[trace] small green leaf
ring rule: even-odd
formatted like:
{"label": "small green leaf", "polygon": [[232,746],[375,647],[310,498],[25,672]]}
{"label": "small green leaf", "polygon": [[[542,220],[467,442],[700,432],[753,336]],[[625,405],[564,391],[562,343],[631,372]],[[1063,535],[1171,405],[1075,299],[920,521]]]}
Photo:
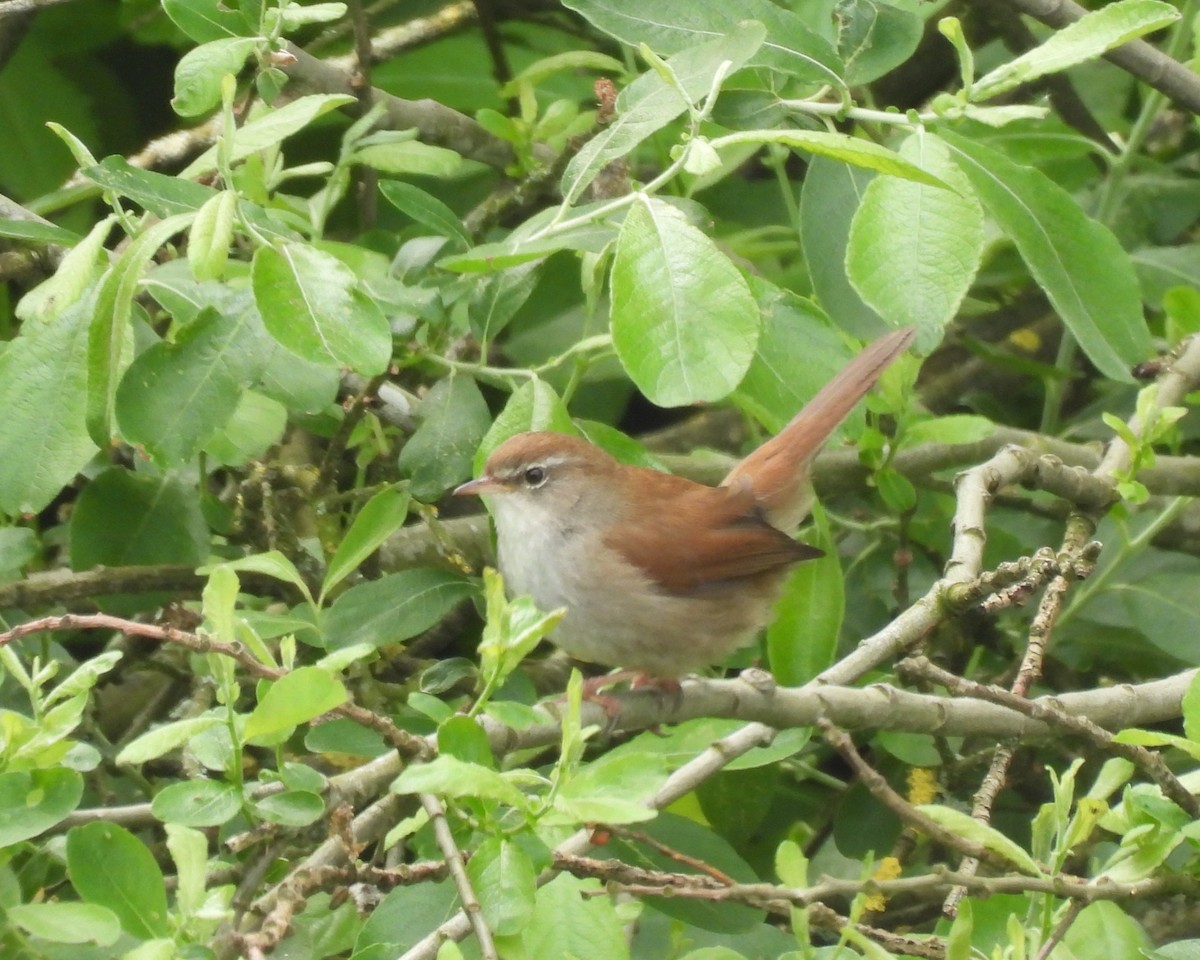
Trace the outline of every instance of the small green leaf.
{"label": "small green leaf", "polygon": [[240,11],[226,7],[221,0],[163,0],[163,10],[181,31],[196,43],[204,43],[225,37],[236,36],[245,31],[246,23]]}
{"label": "small green leaf", "polygon": [[390,790],[396,794],[431,793],[452,799],[471,797],[501,802],[524,810],[528,804],[522,792],[503,775],[485,766],[462,761],[450,756],[439,756],[428,762],[411,764],[391,784]]}
{"label": "small green leaf", "polygon": [[151,804],[151,811],[156,818],[165,823],[193,827],[215,827],[226,823],[238,815],[242,807],[242,799],[238,790],[231,784],[222,781],[201,779],[184,781],[167,786],[158,791]]}
{"label": "small green leaf", "polygon": [[[273,550],[225,562],[223,565],[236,572],[246,571],[262,574],[296,586],[307,595],[308,589],[303,578],[291,560],[277,550]],[[214,569],[215,565],[198,568],[197,572],[201,575],[206,575]]]}
{"label": "small green leaf", "polygon": [[477,589],[473,581],[459,574],[436,569],[414,569],[386,576],[378,580],[353,586],[336,599],[325,618],[325,639],[328,649],[339,649],[361,643],[375,647],[404,641],[433,626],[455,605],[471,596]]}
{"label": "small green leaf", "polygon": [[190,50],[181,59],[175,68],[174,95],[170,105],[182,117],[196,117],[216,107],[221,101],[221,85],[225,74],[239,74],[246,59],[261,41],[257,38],[229,37],[209,41]]}
{"label": "small green leaf", "polygon": [[66,839],[66,858],[68,875],[76,891],[84,901],[108,908],[119,918],[122,930],[139,939],[166,937],[170,933],[164,880],[161,870],[149,849],[129,831],[115,824],[97,822],[70,829]]}
{"label": "small green leaf", "polygon": [[966,414],[953,414],[919,421],[906,425],[901,441],[901,448],[915,447],[922,444],[961,445],[976,443],[985,439],[995,433],[996,427],[994,422],[985,417]]}
{"label": "small green leaf", "polygon": [[838,5],[835,20],[837,31],[837,51],[845,63],[844,79],[847,86],[853,87],[872,82],[909,59],[916,50],[922,36],[923,18],[913,10],[882,0],[851,0]]}
{"label": "small green leaf", "polygon": [[[315,119],[332,110],[356,102],[355,96],[340,94],[314,94],[300,97],[277,109],[268,109],[254,116],[233,133],[234,141],[229,159],[234,162],[275,145],[307,126]],[[190,179],[216,168],[217,150],[215,146],[206,151],[178,175],[183,179]]]}
{"label": "small green leaf", "polygon": [[349,267],[328,253],[303,244],[283,244],[279,247],[261,246],[253,258],[252,277],[255,300],[268,331],[283,346],[307,360],[320,364],[343,364],[366,376],[384,372],[391,357],[391,331],[386,317],[373,301],[356,292],[356,277]]}
{"label": "small green leaf", "polygon": [[433,230],[437,235],[450,238],[459,249],[469,248],[473,242],[458,216],[442,201],[425,191],[409,183],[392,180],[381,180],[380,191],[391,204],[417,222]]}
{"label": "small green leaf", "polygon": [[391,143],[368,144],[357,149],[352,156],[354,161],[389,175],[412,175],[445,178],[454,176],[462,166],[462,156],[455,151],[414,140],[405,140]]}
{"label": "small green leaf", "polygon": [[233,229],[237,203],[237,193],[231,190],[225,190],[209,199],[198,211],[189,233],[187,253],[194,276],[200,281],[216,279],[220,276],[228,259],[229,247],[233,238]]}
{"label": "small green leaf", "polygon": [[0,848],[9,847],[28,839],[35,837],[59,823],[77,807],[82,796],[83,780],[77,771],[63,769],[39,770],[0,773]]}
{"label": "small green leaf", "polygon": [[[709,93],[719,71],[732,72],[745,63],[762,45],[767,32],[761,23],[738,18],[742,22],[730,22],[724,30],[709,34],[702,43],[683,49],[667,62],[678,87],[653,70],[643,73],[618,96],[616,119],[597,134],[570,160],[562,177],[562,191],[565,202],[572,203],[580,198],[587,187],[606,166],[624,155]],[[647,39],[641,36],[635,43]]]}
{"label": "small green leaf", "polygon": [[348,694],[338,677],[321,668],[309,666],[297,668],[273,683],[247,719],[243,735],[247,741],[272,737],[284,730],[289,730],[339,706],[348,699]]}
{"label": "small green leaf", "polygon": [[202,832],[179,824],[167,824],[165,830],[167,837],[167,847],[176,866],[177,885],[175,895],[176,907],[185,918],[195,915],[204,905],[207,867],[208,840]]}
{"label": "small green leaf", "polygon": [[200,732],[223,723],[221,718],[214,716],[203,716],[167,723],[153,728],[126,745],[115,758],[117,764],[141,764],[157,758],[187,743]]}
{"label": "small green leaf", "polygon": [[360,510],[330,561],[322,585],[322,598],[365,560],[396,530],[402,525],[408,514],[410,498],[408,492],[388,488],[374,495]]}
{"label": "small green leaf", "polygon": [[186,180],[153,171],[136,168],[119,156],[109,156],[99,163],[87,167],[80,172],[102,188],[132,200],[159,217],[196,212],[218,192],[211,188]]}
{"label": "small green leaf", "polygon": [[947,183],[896,153],[874,142],[835,132],[787,129],[773,130],[767,129],[735,132],[712,140],[712,145],[716,148],[748,143],[774,143],[815,155],[836,159],[848,164],[943,189],[953,190]]}
{"label": "small green leaf", "polygon": [[121,936],[121,923],[117,915],[106,907],[88,903],[51,901],[22,904],[12,904],[6,907],[7,919],[27,933],[52,943],[80,945],[88,944],[100,947],[112,946]]}
{"label": "small green leaf", "polygon": [[733,390],[745,374],[754,355],[760,327],[758,309],[743,275],[709,238],[687,222],[672,206],[645,196],[631,207],[618,240],[611,277],[613,342],[623,366],[642,392],[659,406],[675,406],[721,399]]}
{"label": "small green leaf", "polygon": [[279,794],[275,794],[262,798],[254,803],[254,809],[261,818],[267,821],[289,827],[303,827],[315,822],[325,813],[325,803],[320,795],[311,791],[297,790],[290,790]]}
{"label": "small green leaf", "polygon": [[980,101],[991,98],[1044,75],[1060,71],[1100,56],[1118,46],[1174,23],[1182,15],[1172,4],[1158,0],[1119,0],[1085,14],[1073,23],[1052,34],[1044,43],[1011,61],[1001,65],[974,83],[969,90],[971,100]]}
{"label": "small green leaf", "polygon": [[569,413],[552,386],[542,380],[534,379],[527,382],[512,393],[505,407],[497,417],[481,443],[474,460],[474,469],[476,473],[480,471],[491,452],[505,440],[521,432],[545,430],[573,435],[578,435]]}
{"label": "small green leaf", "polygon": [[982,823],[963,811],[939,805],[916,805],[917,810],[941,826],[952,831],[959,836],[979,844],[1013,864],[1031,876],[1042,876],[1041,870],[1025,850],[990,825]]}

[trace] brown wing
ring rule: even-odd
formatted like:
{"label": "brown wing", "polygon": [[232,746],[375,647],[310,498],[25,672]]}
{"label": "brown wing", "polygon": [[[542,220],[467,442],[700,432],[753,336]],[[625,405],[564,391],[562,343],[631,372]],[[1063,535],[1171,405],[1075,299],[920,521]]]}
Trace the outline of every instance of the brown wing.
{"label": "brown wing", "polygon": [[754,493],[747,483],[714,489],[680,478],[652,471],[639,472],[639,491],[651,502],[661,506],[640,522],[619,521],[605,538],[605,544],[623,555],[669,592],[688,593],[818,557],[823,552],[795,540],[764,521],[755,503]]}

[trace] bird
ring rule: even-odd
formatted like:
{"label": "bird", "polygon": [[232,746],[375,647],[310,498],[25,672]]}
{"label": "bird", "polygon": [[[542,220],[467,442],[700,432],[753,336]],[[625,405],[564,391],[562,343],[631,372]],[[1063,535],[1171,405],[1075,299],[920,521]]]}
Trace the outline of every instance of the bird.
{"label": "bird", "polygon": [[504,441],[489,455],[481,475],[455,488],[455,495],[483,497],[491,509],[497,537],[498,564],[510,595],[529,595],[542,610],[566,609],[550,640],[575,659],[611,667],[649,683],[678,686],[679,678],[719,663],[752,640],[770,619],[791,566],[822,554],[791,536],[811,508],[810,468],[818,450],[893,361],[912,344],[916,330],[906,326],[872,342],[825,385],[783,429],[740,461],[716,488],[647,467],[624,464],[581,437],[545,431],[522,432]]}

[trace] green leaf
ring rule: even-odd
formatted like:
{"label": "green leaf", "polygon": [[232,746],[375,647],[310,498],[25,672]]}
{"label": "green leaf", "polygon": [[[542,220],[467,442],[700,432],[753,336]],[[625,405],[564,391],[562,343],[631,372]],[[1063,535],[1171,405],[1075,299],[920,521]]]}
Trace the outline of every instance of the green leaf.
{"label": "green leaf", "polygon": [[714,148],[750,143],[774,143],[815,155],[832,158],[862,168],[947,190],[953,189],[942,180],[891,150],[872,141],[834,132],[784,129],[780,130],[769,130],[737,131],[714,139],[710,142]]}
{"label": "green leaf", "polygon": [[355,291],[356,279],[350,268],[331,255],[302,244],[284,244],[279,247],[260,247],[253,258],[252,277],[255,300],[267,329],[281,345],[311,362],[343,364],[367,376],[384,372],[391,357],[391,333],[387,319],[375,303]]}
{"label": "green leaf", "polygon": [[520,845],[510,840],[489,837],[475,849],[468,863],[468,874],[479,897],[483,916],[490,930],[497,936],[507,936],[519,933],[525,928],[534,911],[536,884],[536,872],[528,856]]}
{"label": "green leaf", "polygon": [[215,780],[198,779],[180,782],[164,787],[156,793],[151,804],[151,811],[156,818],[165,823],[193,827],[214,827],[227,823],[240,813],[242,806],[241,794],[232,784]]}
{"label": "green leaf", "polygon": [[167,468],[187,463],[232,417],[240,398],[242,388],[257,374],[256,358],[245,350],[246,313],[234,316],[207,310],[179,331],[174,342],[159,342],[140,354],[128,368],[118,388],[116,398],[117,422],[126,440],[142,447],[158,465]]}
{"label": "green leaf", "polygon": [[817,536],[806,539],[814,546],[826,552],[824,556],[798,565],[789,575],[781,600],[776,606],[776,618],[767,629],[766,640],[771,672],[782,686],[798,686],[810,680],[834,662],[845,606],[845,585],[840,561],[831,537],[824,511],[818,507],[814,512]]}
{"label": "green leaf", "polygon": [[254,810],[266,821],[289,827],[303,827],[315,822],[325,813],[325,802],[319,794],[302,790],[291,790],[268,796],[254,802]]}
{"label": "green leaf", "polygon": [[1030,271],[1089,358],[1106,377],[1122,382],[1132,382],[1129,368],[1153,355],[1153,347],[1142,311],[1137,282],[1128,256],[1108,228],[1086,216],[1071,195],[1039,171],[1013,163],[995,150],[955,134],[943,134],[989,213],[1015,244]]}
{"label": "green leaf", "polygon": [[322,598],[365,560],[396,530],[402,525],[408,514],[410,499],[408,492],[388,488],[374,495],[360,510],[330,561],[322,585]]}
{"label": "green leaf", "polygon": [[378,580],[354,586],[337,598],[325,617],[324,625],[326,646],[330,649],[339,649],[361,643],[377,647],[410,639],[437,623],[455,605],[474,594],[477,588],[472,580],[459,574],[437,569],[414,569],[386,576]]}
{"label": "green leaf", "polygon": [[458,216],[443,202],[429,193],[409,183],[393,180],[382,180],[379,186],[381,193],[391,204],[420,224],[433,230],[436,235],[449,238],[457,248],[466,249],[472,245],[472,240]]}
{"label": "green leaf", "polygon": [[1181,709],[1183,714],[1185,735],[1193,742],[1200,743],[1200,674],[1197,674],[1189,684],[1181,702]]}
{"label": "green leaf", "polygon": [[77,808],[82,797],[83,779],[77,771],[64,769],[38,770],[0,773],[0,848],[10,847],[22,841],[35,837],[56,825]]}
{"label": "green leaf", "polygon": [[1118,46],[1174,23],[1182,15],[1172,4],[1158,0],[1119,0],[1085,14],[1076,21],[1051,35],[1044,43],[1011,61],[998,67],[974,83],[968,91],[972,101],[986,100],[1047,74],[1057,72],[1098,57]]}
{"label": "green leaf", "polygon": [[176,824],[168,824],[165,829],[167,846],[176,867],[177,885],[175,895],[176,908],[185,918],[193,916],[204,906],[207,865],[207,852],[208,842],[206,836],[200,831]]}
{"label": "green leaf", "polygon": [[88,341],[87,408],[87,429],[97,445],[108,446],[112,437],[116,390],[130,358],[132,342],[131,323],[134,297],[139,292],[141,275],[162,244],[189,224],[194,214],[184,213],[156,222],[135,238],[101,282],[96,295]]}
{"label": "green leaf", "polygon": [[0,408],[6,412],[0,423],[0,511],[8,515],[35,514],[42,510],[93,456],[97,449],[85,426],[86,402],[88,327],[82,308],[70,310],[46,323],[28,323],[0,355]]}
{"label": "green leaf", "polygon": [[101,274],[103,265],[107,263],[103,244],[110,232],[115,218],[110,216],[97,223],[83,240],[77,242],[62,260],[54,274],[22,297],[16,307],[15,313],[18,318],[27,321],[47,322],[61,315],[64,311],[78,302]]}
{"label": "green leaf", "polygon": [[117,764],[140,764],[161,756],[185,744],[202,731],[219,725],[225,722],[219,717],[209,715],[170,722],[153,728],[126,745],[115,758]]}
{"label": "green leaf", "polygon": [[864,85],[882,76],[909,59],[916,50],[922,36],[923,18],[912,11],[882,0],[844,0],[836,6],[837,51],[845,63],[844,80],[848,87]]}
{"label": "green leaf", "polygon": [[665,781],[669,772],[663,754],[622,751],[605,755],[580,768],[555,793],[553,810],[541,820],[548,825],[563,823],[572,825],[593,822],[620,824],[646,821],[654,818],[658,812],[648,804],[655,792]]}
{"label": "green leaf", "polygon": [[754,355],[760,327],[756,303],[741,272],[717,249],[716,245],[670,205],[644,196],[630,208],[618,240],[611,276],[612,303],[611,314],[613,342],[623,366],[646,397],[659,406],[675,406],[721,399],[733,390],[745,374]]}
{"label": "green leaf", "polygon": [[29,241],[38,244],[56,244],[66,247],[73,247],[80,243],[83,238],[77,233],[52,223],[26,219],[0,217],[0,238]]}
{"label": "green leaf", "polygon": [[734,395],[735,404],[751,414],[772,434],[777,433],[854,354],[842,335],[816,305],[759,277],[749,277],[749,283],[764,321],[753,360]]}
{"label": "green leaf", "polygon": [[596,879],[581,880],[565,873],[538,889],[533,914],[528,924],[520,933],[524,956],[537,960],[549,960],[553,958],[577,958],[589,960],[627,960],[630,956],[622,925],[610,897],[600,895],[603,889]]}
{"label": "green leaf", "polygon": [[463,162],[461,155],[452,150],[410,139],[397,142],[369,144],[362,146],[353,152],[353,161],[390,175],[411,175],[448,178],[459,172]]}
{"label": "green leaf", "polygon": [[1033,876],[1042,876],[1042,872],[1027,852],[1013,841],[990,825],[982,823],[963,811],[939,805],[924,804],[915,806],[917,810],[941,826],[968,840],[978,843]]}
{"label": "green leaf", "polygon": [[497,272],[492,276],[481,278],[470,300],[469,309],[472,330],[482,343],[489,343],[505,328],[516,313],[529,299],[540,278],[539,264],[530,263]]}
{"label": "green leaf", "polygon": [[233,237],[233,229],[237,203],[237,193],[231,190],[225,190],[208,200],[199,210],[190,230],[187,250],[188,260],[196,279],[201,281],[219,278],[224,269]]}
{"label": "green leaf", "polygon": [[562,177],[561,187],[565,203],[574,203],[602,170],[681,114],[690,106],[709,94],[718,72],[735,70],[747,61],[761,45],[766,34],[760,22],[742,22],[696,46],[683,50],[667,61],[676,85],[654,70],[642,74],[618,95],[616,120],[601,129],[569,162]]}
{"label": "green leaf", "polygon": [[994,422],[985,417],[966,414],[952,414],[919,421],[906,425],[901,441],[901,448],[907,448],[929,443],[944,445],[961,445],[974,443],[984,440],[995,432],[996,426]]}
{"label": "green leaf", "polygon": [[420,500],[433,501],[452,485],[470,476],[473,456],[491,424],[490,411],[473,378],[467,375],[452,375],[435,383],[420,405],[421,424],[405,444],[399,455],[398,464],[401,475],[411,477],[412,493]]}
{"label": "green leaf", "polygon": [[[236,572],[245,571],[263,574],[294,585],[307,595],[308,587],[295,565],[281,552],[273,550],[253,555],[220,564]],[[202,575],[209,573],[214,567],[200,567],[197,572]]]}
{"label": "green leaf", "polygon": [[70,522],[70,552],[72,568],[78,570],[99,566],[178,564],[198,565],[207,555],[209,535],[199,508],[198,492],[169,477],[136,474],[116,466],[101,473],[87,485],[77,500]]}
{"label": "green leaf", "polygon": [[243,735],[247,741],[261,740],[293,728],[339,706],[348,699],[348,694],[338,677],[327,671],[314,666],[298,667],[273,682],[247,719]]}
{"label": "green leaf", "polygon": [[882,320],[862,299],[849,281],[845,266],[849,235],[853,217],[869,184],[876,175],[867,170],[818,156],[810,162],[801,190],[800,211],[800,231],[801,245],[817,299],[828,316],[837,317],[839,326],[863,340],[883,330]]}
{"label": "green leaf", "polygon": [[411,764],[391,784],[390,791],[401,794],[430,793],[453,799],[470,797],[501,802],[524,810],[529,804],[520,790],[503,775],[486,766],[463,761],[451,756],[439,756],[428,762]]}
{"label": "green leaf", "polygon": [[254,460],[264,457],[268,450],[281,441],[287,427],[287,408],[280,402],[253,390],[243,390],[232,414],[219,430],[204,443],[203,450],[208,456],[210,465],[241,467]]}
{"label": "green leaf", "polygon": [[177,214],[194,213],[219,193],[211,188],[177,177],[134,167],[121,156],[108,156],[98,164],[84,168],[80,173],[102,188],[132,200],[162,219]]}
{"label": "green leaf", "polygon": [[767,66],[799,79],[842,87],[841,65],[829,42],[809,28],[807,21],[790,10],[766,0],[741,0],[735,5],[690,2],[686,0],[660,0],[651,8],[634,0],[568,0],[566,6],[577,11],[600,29],[632,46],[644,43],[658,53],[668,55],[730,33],[746,20],[755,20],[765,25],[768,40],[749,62],[753,65]]}
{"label": "green leaf", "polygon": [[23,904],[13,904],[6,907],[7,919],[30,935],[55,943],[83,945],[88,944],[103,947],[114,945],[121,935],[121,923],[116,914],[108,908],[94,904],[71,902],[39,902]]}
{"label": "green leaf", "polygon": [[182,117],[196,117],[220,105],[222,81],[226,74],[239,74],[247,58],[262,41],[258,38],[228,37],[206,42],[188,51],[176,66],[174,80],[174,95],[170,106]]}
{"label": "green leaf", "polygon": [[117,825],[99,822],[70,829],[66,839],[66,856],[68,875],[77,893],[87,902],[106,907],[116,914],[125,932],[142,939],[168,936],[170,929],[167,919],[167,903],[163,875],[151,851],[129,831]]}
{"label": "green leaf", "polygon": [[1088,904],[1066,931],[1062,944],[1068,948],[1074,960],[1108,960],[1115,957],[1144,957],[1151,946],[1151,941],[1145,930],[1118,903],[1101,901]]}
{"label": "green leaf", "polygon": [[[231,161],[235,162],[277,144],[307,126],[315,119],[330,111],[357,102],[355,97],[342,94],[315,94],[300,97],[277,109],[271,109],[252,118],[234,132],[234,141],[230,154]],[[217,149],[214,145],[179,174],[180,178],[193,178],[216,168]]]}
{"label": "green leaf", "polygon": [[461,254],[450,255],[438,261],[438,266],[448,270],[465,273],[482,273],[503,270],[540,261],[561,250],[582,250],[595,253],[601,252],[611,241],[615,231],[606,223],[588,222],[577,227],[556,230],[548,237],[530,240],[523,239],[527,231],[515,231],[504,241],[480,244]]}
{"label": "green leaf", "polygon": [[221,38],[238,35],[245,32],[247,24],[239,11],[226,7],[221,0],[163,0],[162,6],[165,13],[189,38],[199,43],[204,43]]}
{"label": "green leaf", "polygon": [[896,177],[877,177],[868,187],[852,223],[846,262],[848,276],[865,302],[894,326],[914,325],[925,334],[925,342],[939,342],[943,328],[953,320],[979,268],[984,244],[984,213],[966,177],[952,159],[945,143],[932,134],[916,133],[905,139],[899,155],[951,185],[951,191]]}

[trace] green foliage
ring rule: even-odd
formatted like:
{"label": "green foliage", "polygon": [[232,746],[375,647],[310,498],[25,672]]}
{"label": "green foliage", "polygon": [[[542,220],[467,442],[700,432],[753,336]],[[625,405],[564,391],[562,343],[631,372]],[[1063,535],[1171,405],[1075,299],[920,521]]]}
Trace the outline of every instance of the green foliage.
{"label": "green foliage", "polygon": [[[398,956],[721,960],[903,955],[899,927],[950,959],[1196,957],[1196,940],[1163,945],[1133,900],[1196,895],[1200,679],[1170,704],[1141,683],[1199,666],[1191,495],[1199,467],[1179,381],[1134,389],[1135,369],[1165,348],[1193,389],[1195,361],[1179,340],[1200,330],[1200,209],[1193,174],[1199,128],[1186,110],[1197,6],[1190,0],[1097,2],[1070,27],[1037,29],[1021,50],[968,4],[960,21],[912,0],[568,1],[530,21],[491,3],[413,11],[279,0],[130,0],[44,7],[0,51],[0,191],[0,381],[0,632],[0,739],[0,955],[22,957]],[[820,501],[801,536],[825,555],[796,569],[761,643],[713,668],[769,667],[743,684],[695,688],[594,693],[537,652],[566,616],[506,594],[480,526],[450,494],[505,439],[528,429],[584,435],[622,460],[720,482],[733,454],[781,428],[869,339],[906,324],[918,328],[917,357],[902,359],[840,430],[815,472]],[[1062,730],[1022,739],[989,822],[967,815],[996,745],[995,706],[922,682],[920,710],[874,683],[900,684],[894,660],[914,643],[957,675],[1008,686],[1023,658],[1038,660],[1030,696],[1076,690],[1127,695],[1105,718],[1114,742]],[[1051,495],[1082,479],[1043,459],[1037,494],[991,484],[983,530],[951,483],[1013,441],[1093,470],[1096,438],[1116,444],[1094,482],[1118,504],[1110,511]],[[846,724],[898,801],[849,773],[810,726],[746,727],[750,715],[782,723],[811,698]],[[935,920],[964,850],[931,846],[916,824],[932,822],[999,858],[966,887],[953,920]],[[1183,77],[1173,103],[1101,57],[1135,37]],[[942,589],[986,538],[987,605],[953,611]],[[472,895],[494,953],[455,916]],[[381,61],[347,72],[367,29]],[[1094,530],[1105,549],[1095,570],[1083,546]]]}

